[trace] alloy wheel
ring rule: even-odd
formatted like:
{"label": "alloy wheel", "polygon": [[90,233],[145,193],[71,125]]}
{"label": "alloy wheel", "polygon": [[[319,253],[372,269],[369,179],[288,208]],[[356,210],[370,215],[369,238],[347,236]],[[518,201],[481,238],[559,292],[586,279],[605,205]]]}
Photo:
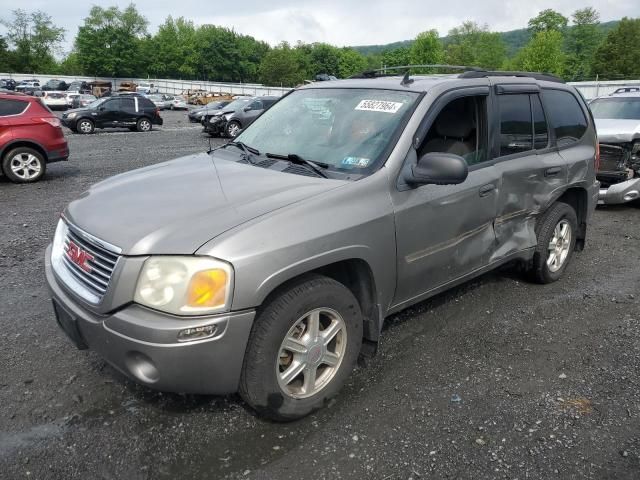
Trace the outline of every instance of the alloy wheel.
{"label": "alloy wheel", "polygon": [[33,154],[24,152],[16,155],[11,159],[10,164],[11,171],[18,177],[23,180],[30,180],[38,176],[42,169],[41,160]]}
{"label": "alloy wheel", "polygon": [[547,266],[552,273],[554,273],[561,269],[567,258],[571,247],[572,235],[571,226],[566,219],[562,219],[556,226],[552,237],[549,243],[548,248]]}
{"label": "alloy wheel", "polygon": [[339,313],[329,308],[318,308],[307,313],[297,320],[288,332],[281,344],[276,362],[276,372],[279,386],[284,393],[294,398],[305,398],[313,396],[329,384],[339,370],[345,353],[347,342],[347,331],[345,321]]}

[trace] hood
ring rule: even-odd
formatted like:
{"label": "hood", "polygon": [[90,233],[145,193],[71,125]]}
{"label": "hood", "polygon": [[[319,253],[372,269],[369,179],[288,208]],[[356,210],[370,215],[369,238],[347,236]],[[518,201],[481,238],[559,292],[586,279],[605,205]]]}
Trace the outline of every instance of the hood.
{"label": "hood", "polygon": [[70,109],[66,110],[63,114],[63,118],[69,117],[68,116],[69,114],[74,113],[82,113],[86,112],[91,111],[91,109],[84,107],[80,107],[82,108],[78,108]]}
{"label": "hood", "polygon": [[202,153],[136,170],[113,177],[93,186],[67,207],[65,215],[70,222],[91,234],[122,249],[124,255],[162,254],[192,254],[203,244],[226,231],[262,215],[344,185],[346,181],[309,177],[275,171],[227,160],[223,157],[238,159],[237,154],[222,150],[214,156]]}
{"label": "hood", "polygon": [[595,119],[598,141],[601,143],[622,143],[631,142],[636,139],[640,139],[640,119],[636,120],[620,119]]}

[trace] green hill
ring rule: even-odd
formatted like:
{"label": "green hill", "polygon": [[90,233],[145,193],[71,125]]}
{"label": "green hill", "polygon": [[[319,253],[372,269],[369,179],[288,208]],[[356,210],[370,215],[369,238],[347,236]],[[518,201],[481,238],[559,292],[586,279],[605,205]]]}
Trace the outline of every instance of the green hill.
{"label": "green hill", "polygon": [[[505,32],[500,32],[507,48],[507,55],[511,56],[526,44],[530,38],[530,32],[526,29],[518,29]],[[372,55],[379,54],[386,51],[404,47],[410,47],[414,40],[405,40],[382,45],[372,45],[358,46],[350,47],[364,55]],[[605,22],[600,24],[600,28],[605,35],[614,28],[619,22],[619,20]],[[446,45],[448,37],[441,37],[441,39]]]}

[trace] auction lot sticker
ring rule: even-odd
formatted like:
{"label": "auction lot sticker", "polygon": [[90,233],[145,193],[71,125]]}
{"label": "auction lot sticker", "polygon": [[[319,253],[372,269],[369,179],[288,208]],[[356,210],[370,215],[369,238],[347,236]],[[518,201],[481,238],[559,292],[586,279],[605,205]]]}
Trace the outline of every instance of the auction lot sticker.
{"label": "auction lot sticker", "polygon": [[380,112],[390,113],[395,114],[403,105],[404,103],[379,100],[369,100],[365,99],[360,102],[355,108],[355,110],[371,111]]}

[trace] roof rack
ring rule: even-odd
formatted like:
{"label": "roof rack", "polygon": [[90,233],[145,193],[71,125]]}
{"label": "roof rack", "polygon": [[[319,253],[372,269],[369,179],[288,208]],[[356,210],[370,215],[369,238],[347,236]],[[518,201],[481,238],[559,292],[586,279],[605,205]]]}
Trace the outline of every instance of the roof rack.
{"label": "roof rack", "polygon": [[348,78],[354,79],[371,78],[390,76],[397,76],[397,73],[386,73],[392,71],[404,70],[405,75],[409,70],[417,68],[434,68],[456,70],[462,70],[466,72],[482,71],[479,67],[454,65],[438,64],[414,64],[416,65],[395,66],[371,70],[365,71],[354,75]]}
{"label": "roof rack", "polygon": [[548,73],[515,71],[487,71],[479,69],[478,70],[466,71],[460,74],[460,78],[478,78],[502,76],[507,76],[529,78],[557,83],[565,83],[564,80],[557,76]]}

